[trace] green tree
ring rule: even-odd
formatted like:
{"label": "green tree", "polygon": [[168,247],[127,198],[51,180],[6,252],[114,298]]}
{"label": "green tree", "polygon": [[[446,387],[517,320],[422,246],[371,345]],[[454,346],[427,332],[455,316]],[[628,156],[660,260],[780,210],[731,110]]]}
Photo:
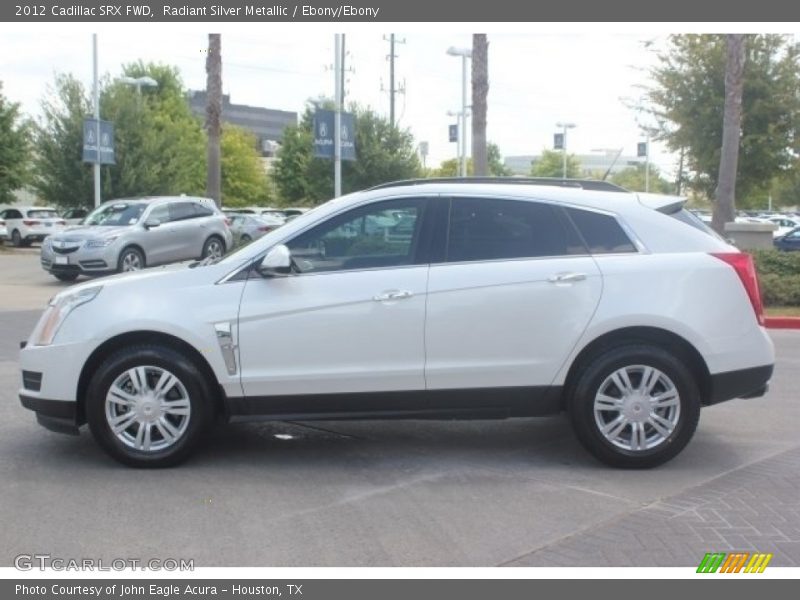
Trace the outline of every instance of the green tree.
{"label": "green tree", "polygon": [[[499,177],[510,176],[514,173],[505,166],[499,147],[495,144],[490,142],[487,147],[488,167],[488,172],[489,176]],[[428,175],[432,177],[458,177],[458,161],[455,157],[442,162],[438,168],[430,170]],[[471,177],[474,173],[472,157],[467,159],[467,175]]]}
{"label": "green tree", "polygon": [[231,207],[238,206],[261,205],[266,203],[268,199],[268,181],[256,145],[257,140],[253,134],[246,130],[226,123],[223,127],[221,141],[222,205]]}
{"label": "green tree", "polygon": [[8,102],[2,92],[2,82],[0,82],[0,203],[9,203],[14,201],[13,192],[27,183],[29,174],[29,133],[27,125],[20,120],[19,104]]}
{"label": "green tree", "polygon": [[93,181],[90,167],[82,162],[83,118],[90,113],[89,99],[81,82],[71,75],[56,75],[55,85],[51,87],[42,102],[42,115],[34,129],[34,173],[32,185],[46,204],[65,206],[90,206],[93,202]]}
{"label": "green tree", "polygon": [[[540,157],[532,163],[530,174],[535,177],[544,177],[561,178],[563,175],[563,156],[561,151],[557,151],[544,149]],[[567,161],[566,178],[579,178],[581,175],[581,162],[572,154],[567,154]]]}
{"label": "green tree", "polygon": [[[684,148],[688,170],[694,173],[692,185],[710,198],[714,196],[718,181],[722,142],[727,47],[725,35],[677,35],[670,37],[667,48],[659,55],[659,62],[651,71],[652,84],[646,92],[647,105],[642,108],[656,118],[657,125],[651,132],[655,139],[663,140],[669,149],[676,152]],[[800,145],[800,137],[797,133],[800,122],[800,95],[796,92],[800,86],[800,46],[792,42],[791,37],[778,35],[748,35],[746,41],[747,50],[743,72],[741,135],[736,187],[738,206],[747,206],[751,197],[763,198],[767,187],[774,178],[789,166]]]}
{"label": "green tree", "polygon": [[[356,161],[342,161],[342,191],[347,193],[390,181],[418,177],[422,171],[416,152],[413,137],[410,131],[392,127],[390,122],[369,109],[351,105],[349,111],[355,113],[355,133]],[[330,159],[314,158],[312,133],[313,119],[313,110],[308,107],[299,125],[287,128],[273,168],[272,177],[283,203],[318,203],[333,196],[333,164]]]}
{"label": "green tree", "polygon": [[[610,181],[631,191],[644,192],[647,186],[646,181],[647,177],[645,164],[642,163],[635,166],[632,166],[613,174],[609,178]],[[668,194],[675,194],[675,184],[663,178],[659,170],[656,166],[651,164],[649,168],[649,190],[651,193]]]}

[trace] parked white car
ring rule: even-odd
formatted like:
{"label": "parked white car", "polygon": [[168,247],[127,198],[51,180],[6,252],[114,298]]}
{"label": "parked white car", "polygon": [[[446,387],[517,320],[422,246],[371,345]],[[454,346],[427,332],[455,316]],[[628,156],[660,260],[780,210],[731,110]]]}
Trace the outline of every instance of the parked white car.
{"label": "parked white car", "polygon": [[34,242],[40,242],[49,235],[63,230],[66,224],[65,220],[59,216],[55,208],[49,207],[27,206],[7,208],[0,213],[0,219],[5,220],[9,238],[15,247],[27,246]]}
{"label": "parked white car", "polygon": [[[737,398],[764,395],[773,370],[774,348],[763,326],[762,308],[753,260],[717,236],[685,209],[681,198],[629,193],[601,182],[518,180],[478,183],[457,180],[401,182],[341,197],[291,221],[217,263],[136,273],[70,287],[54,297],[21,351],[21,401],[46,428],[75,433],[84,422],[108,454],[126,464],[143,467],[171,466],[186,458],[218,415],[224,419],[479,418],[523,417],[568,412],[580,442],[601,461],[619,467],[652,467],[673,458],[687,445],[697,426],[701,407]],[[395,227],[366,227],[392,219]]]}
{"label": "parked white car", "polygon": [[80,225],[89,213],[89,210],[82,208],[70,208],[63,211],[61,216],[66,222],[67,226],[73,226]]}
{"label": "parked white car", "polygon": [[800,225],[800,219],[797,219],[785,216],[773,216],[766,219],[770,222],[776,225],[777,229],[773,233],[774,238],[782,237]]}
{"label": "parked white car", "polygon": [[0,219],[0,243],[4,242],[7,238],[8,236],[8,232],[6,224],[4,219]]}

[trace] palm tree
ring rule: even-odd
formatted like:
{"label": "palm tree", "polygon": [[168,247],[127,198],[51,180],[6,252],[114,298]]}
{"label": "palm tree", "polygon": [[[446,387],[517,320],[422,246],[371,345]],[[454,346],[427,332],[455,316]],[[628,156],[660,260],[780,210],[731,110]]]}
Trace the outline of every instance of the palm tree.
{"label": "palm tree", "polygon": [[735,217],[735,191],[740,140],[744,65],[746,49],[746,37],[742,34],[727,34],[727,53],[725,79],[725,96],[721,154],[716,195],[712,219],[712,226],[718,233],[723,234],[725,223],[733,221]]}
{"label": "palm tree", "polygon": [[217,205],[221,207],[221,153],[220,149],[221,127],[222,98],[221,63],[221,34],[209,34],[208,54],[206,62],[207,88],[206,126],[208,134],[207,151],[207,195],[215,201]]}
{"label": "palm tree", "polygon": [[487,99],[489,87],[488,74],[488,43],[486,34],[473,34],[472,63],[472,153],[474,176],[488,176],[488,158],[486,129],[487,123]]}

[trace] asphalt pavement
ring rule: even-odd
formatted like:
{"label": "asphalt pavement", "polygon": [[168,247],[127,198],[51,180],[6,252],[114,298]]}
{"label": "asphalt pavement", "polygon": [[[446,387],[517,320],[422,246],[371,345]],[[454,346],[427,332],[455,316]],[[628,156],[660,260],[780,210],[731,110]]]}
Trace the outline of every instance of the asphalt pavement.
{"label": "asphalt pavement", "polygon": [[47,299],[64,286],[39,269],[36,253],[0,252],[0,566],[12,566],[15,555],[41,553],[67,558],[190,558],[201,566],[696,566],[706,552],[745,550],[775,553],[771,566],[800,566],[800,407],[797,401],[797,374],[800,370],[800,331],[773,331],[779,359],[769,394],[764,398],[732,401],[703,410],[697,434],[686,450],[670,463],[650,471],[612,470],[596,462],[577,444],[565,416],[501,421],[252,423],[218,427],[196,457],[177,469],[150,471],[123,468],[100,451],[87,431],[76,437],[52,433],[37,425],[33,414],[18,404],[18,342],[28,335]]}

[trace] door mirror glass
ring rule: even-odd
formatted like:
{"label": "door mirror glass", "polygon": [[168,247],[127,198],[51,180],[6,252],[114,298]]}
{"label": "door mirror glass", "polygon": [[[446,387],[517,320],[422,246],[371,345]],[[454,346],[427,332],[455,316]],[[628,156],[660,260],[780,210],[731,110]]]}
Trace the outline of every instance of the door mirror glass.
{"label": "door mirror glass", "polygon": [[159,219],[150,217],[146,220],[144,224],[145,229],[149,229],[154,228],[160,226],[161,222]]}
{"label": "door mirror glass", "polygon": [[292,260],[290,250],[284,245],[279,245],[272,248],[263,258],[257,267],[257,271],[264,277],[279,277],[289,275],[291,271]]}

